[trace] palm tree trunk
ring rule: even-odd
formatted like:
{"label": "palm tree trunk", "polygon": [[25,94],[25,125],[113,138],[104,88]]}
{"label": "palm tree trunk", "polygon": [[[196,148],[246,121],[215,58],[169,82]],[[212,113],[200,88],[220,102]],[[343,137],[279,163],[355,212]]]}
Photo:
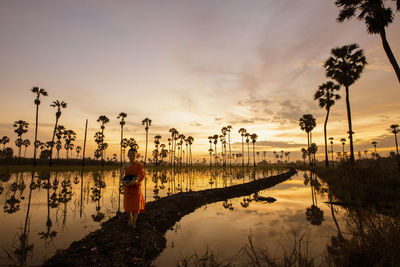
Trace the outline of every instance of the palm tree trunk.
{"label": "palm tree trunk", "polygon": [[219,165],[218,164],[217,157],[217,148],[216,144],[214,144],[215,146],[215,153],[214,151],[215,155],[215,166]]}
{"label": "palm tree trunk", "polygon": [[255,152],[255,144],[253,141],[253,153],[254,167],[256,167],[256,163]]}
{"label": "palm tree trunk", "polygon": [[[26,152],[27,146],[25,146],[24,153],[24,159],[26,156]],[[397,144],[397,140],[396,138],[396,142]]]}
{"label": "palm tree trunk", "polygon": [[52,166],[52,156],[54,144],[54,140],[57,126],[58,122],[58,118],[59,119],[56,114],[56,120],[53,133],[52,138],[51,149],[49,160],[49,166]]}
{"label": "palm tree trunk", "polygon": [[229,165],[231,168],[231,159],[232,157],[231,150],[230,135],[230,131],[228,132],[228,136],[229,150]]}
{"label": "palm tree trunk", "polygon": [[397,138],[397,134],[395,134],[395,140],[396,148],[397,156],[399,154],[398,149],[398,143]]}
{"label": "palm tree trunk", "polygon": [[250,147],[248,142],[247,144],[247,167],[249,167],[250,161]]}
{"label": "palm tree trunk", "polygon": [[123,125],[121,125],[121,135],[120,150],[120,165],[122,168],[123,163],[122,165],[122,147],[123,133]]}
{"label": "palm tree trunk", "polygon": [[[19,161],[20,161],[21,155],[22,143],[19,147],[18,160]],[[22,141],[22,140],[21,139],[21,141]]]}
{"label": "palm tree trunk", "polygon": [[242,134],[242,167],[244,167],[244,138]]}
{"label": "palm tree trunk", "polygon": [[400,84],[400,69],[395,57],[390,47],[386,37],[386,33],[384,28],[382,28],[380,32],[381,39],[382,41],[383,47],[388,58],[393,67],[398,79],[398,80]]}
{"label": "palm tree trunk", "polygon": [[350,87],[346,86],[346,104],[347,110],[348,124],[349,130],[350,148],[350,161],[353,165],[355,161],[354,158],[354,154],[353,139],[352,122],[351,117],[351,113],[349,95],[349,88]]}
{"label": "palm tree trunk", "polygon": [[311,161],[310,144],[310,134],[311,133],[307,132],[308,149],[307,152],[309,160],[309,163],[311,167],[312,165]]}
{"label": "palm tree trunk", "polygon": [[36,166],[36,150],[37,150],[35,145],[37,140],[38,123],[38,112],[39,106],[40,105],[36,104],[36,115],[35,132],[34,149],[33,166]]}
{"label": "palm tree trunk", "polygon": [[334,159],[333,148],[333,144],[331,144],[331,148],[332,158],[332,167],[334,167]]}
{"label": "palm tree trunk", "polygon": [[329,167],[328,152],[327,145],[328,147],[327,142],[327,135],[326,128],[329,116],[330,109],[328,107],[326,117],[324,124],[324,131],[325,147],[325,166],[328,167]]}

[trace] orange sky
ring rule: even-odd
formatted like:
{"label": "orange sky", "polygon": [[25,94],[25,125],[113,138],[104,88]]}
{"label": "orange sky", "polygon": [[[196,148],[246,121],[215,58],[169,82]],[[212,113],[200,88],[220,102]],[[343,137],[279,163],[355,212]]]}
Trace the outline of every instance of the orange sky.
{"label": "orange sky", "polygon": [[[40,106],[40,120],[39,141],[49,141],[55,118],[54,111],[49,105],[54,100],[64,100],[69,106],[62,114],[60,123],[77,132],[76,145],[82,145],[85,119],[89,119],[88,155],[93,157],[95,146],[93,135],[99,128],[96,118],[104,114],[111,119],[106,128],[106,140],[110,145],[107,155],[117,153],[119,144],[119,124],[116,118],[119,112],[128,113],[126,136],[136,138],[143,149],[144,131],[140,121],[148,116],[154,121],[150,131],[150,141],[156,133],[162,136],[161,142],[167,142],[169,128],[175,127],[178,131],[196,138],[192,149],[198,159],[207,158],[208,136],[219,133],[222,126],[232,125],[232,142],[241,142],[237,130],[242,127],[259,135],[257,151],[271,151],[291,151],[294,158],[299,156],[298,150],[306,144],[305,133],[298,128],[298,117],[311,112],[317,119],[317,126],[313,133],[314,140],[323,152],[323,124],[325,113],[312,98],[317,86],[326,81],[321,63],[328,57],[331,47],[357,42],[364,50],[369,64],[359,80],[350,89],[356,151],[372,150],[371,141],[376,140],[383,155],[394,149],[394,137],[388,130],[390,124],[400,124],[399,103],[400,86],[382,48],[379,36],[367,35],[364,23],[354,20],[340,24],[335,21],[338,11],[333,1],[310,0],[306,1],[227,1],[78,1],[3,1],[0,5],[1,63],[0,72],[2,103],[0,107],[0,136],[7,135],[15,142],[12,123],[22,118],[30,123],[29,132],[23,137],[33,139],[34,112],[33,95],[29,90],[34,86],[45,88],[49,93]],[[343,90],[343,98],[333,107],[328,127],[328,134],[337,140],[346,136],[347,124]],[[397,17],[386,33],[395,55],[400,61],[400,23]]]}

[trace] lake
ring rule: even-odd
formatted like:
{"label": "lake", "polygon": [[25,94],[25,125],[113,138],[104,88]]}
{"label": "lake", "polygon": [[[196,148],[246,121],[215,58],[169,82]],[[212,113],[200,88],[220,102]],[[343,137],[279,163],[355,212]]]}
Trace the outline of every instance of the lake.
{"label": "lake", "polygon": [[[34,173],[27,172],[1,176],[0,189],[1,193],[0,198],[3,208],[0,212],[1,265],[11,264],[18,265],[38,265],[51,256],[59,249],[65,249],[74,241],[101,227],[101,223],[115,215],[118,210],[123,211],[123,196],[119,194],[119,171],[98,171],[94,172],[68,172]],[[336,234],[336,227],[331,215],[330,206],[324,203],[326,194],[321,193],[326,186],[317,185],[307,182],[310,175],[300,171],[298,175],[275,187],[261,191],[256,195],[247,196],[207,205],[186,216],[166,234],[167,247],[153,263],[158,266],[174,266],[180,257],[188,257],[195,251],[200,254],[204,250],[206,245],[222,258],[234,255],[245,245],[250,234],[256,247],[267,248],[278,258],[281,254],[281,247],[292,241],[292,231],[300,235],[305,233],[311,249],[316,256],[323,253],[331,236]],[[149,201],[180,192],[230,186],[279,173],[279,169],[227,168],[198,168],[174,170],[166,169],[155,171],[151,169],[147,171],[146,198]],[[263,197],[271,197],[270,202],[262,201]],[[310,212],[315,210],[318,216],[310,216]]]}

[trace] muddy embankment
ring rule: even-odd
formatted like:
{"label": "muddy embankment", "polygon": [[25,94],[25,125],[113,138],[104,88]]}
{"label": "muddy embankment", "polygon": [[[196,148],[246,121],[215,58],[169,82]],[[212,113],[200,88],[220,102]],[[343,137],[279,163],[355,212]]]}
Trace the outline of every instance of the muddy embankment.
{"label": "muddy embankment", "polygon": [[59,251],[52,257],[45,262],[43,266],[149,266],[153,260],[157,257],[166,246],[165,233],[170,229],[184,216],[192,212],[203,205],[251,194],[267,188],[272,187],[288,179],[292,176],[297,173],[293,168],[287,172],[243,184],[232,186],[230,187],[180,193],[159,199],[146,204],[146,213],[140,214],[137,223],[137,230],[127,225],[128,219],[128,215],[125,213],[118,215],[103,223],[102,228],[89,234],[81,240],[73,242],[68,249]]}

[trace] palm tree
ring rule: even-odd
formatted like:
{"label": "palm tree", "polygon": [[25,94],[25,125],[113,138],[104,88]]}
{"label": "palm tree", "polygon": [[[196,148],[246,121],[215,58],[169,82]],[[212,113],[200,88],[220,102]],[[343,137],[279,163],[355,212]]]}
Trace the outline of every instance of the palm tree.
{"label": "palm tree", "polygon": [[25,148],[24,154],[24,158],[26,155],[26,150],[28,146],[29,148],[30,144],[31,144],[29,139],[24,139],[26,140],[23,140],[22,144]]}
{"label": "palm tree", "polygon": [[356,44],[352,44],[350,45],[345,45],[341,47],[333,48],[331,51],[332,56],[325,61],[324,65],[326,72],[326,76],[335,80],[341,85],[345,87],[346,91],[346,102],[349,133],[350,145],[350,162],[354,163],[353,133],[352,126],[349,93],[349,86],[353,84],[360,76],[367,62],[362,49],[357,49],[360,47]]}
{"label": "palm tree", "polygon": [[333,152],[334,154],[333,147],[333,142],[334,138],[332,137],[329,138],[331,146],[332,160],[332,167],[334,167],[334,159]]}
{"label": "palm tree", "polygon": [[266,163],[266,156],[267,152],[265,151],[263,151],[263,159]]}
{"label": "palm tree", "polygon": [[329,81],[320,85],[318,89],[314,95],[314,100],[319,100],[319,106],[322,108],[326,107],[325,108],[327,112],[324,124],[324,129],[325,151],[325,167],[329,167],[328,153],[327,134],[326,129],[329,116],[330,108],[335,104],[335,100],[336,100],[340,99],[340,95],[334,93],[340,89],[340,85],[338,85],[331,81]]}
{"label": "palm tree", "polygon": [[[346,141],[346,139],[345,138],[341,138],[340,142],[342,143],[342,152],[344,157],[345,150],[344,152],[344,149]],[[341,158],[343,159],[345,158]]]}
{"label": "palm tree", "polygon": [[79,155],[82,150],[81,146],[77,146],[76,148],[77,158],[79,158]]}
{"label": "palm tree", "polygon": [[56,129],[56,133],[55,133],[57,140],[56,145],[57,155],[57,159],[59,159],[59,152],[62,148],[62,144],[61,140],[64,135],[64,131],[66,130],[64,126],[62,125],[58,125]]}
{"label": "palm tree", "polygon": [[229,125],[226,128],[228,133],[228,137],[229,153],[229,164],[231,167],[231,162],[232,156],[231,149],[230,134],[232,127],[233,126]]}
{"label": "palm tree", "polygon": [[379,155],[377,153],[377,148],[376,150],[377,144],[379,142],[374,141],[371,143],[374,147],[375,151],[375,155]]}
{"label": "palm tree", "polygon": [[[72,150],[74,146],[75,145],[71,142],[75,141],[76,137],[76,133],[72,130],[66,130],[65,129],[63,138],[65,139],[65,143],[64,147],[66,150],[66,158],[68,161],[68,150]],[[72,152],[71,155],[72,157]]]}
{"label": "palm tree", "polygon": [[397,134],[400,132],[399,126],[398,124],[394,124],[390,126],[391,130],[391,131],[394,135],[395,137],[396,151],[397,155],[399,155],[398,148]]}
{"label": "palm tree", "polygon": [[309,160],[310,166],[312,166],[311,158],[310,153],[310,143],[312,143],[312,139],[311,132],[316,126],[316,121],[312,114],[304,114],[302,118],[299,119],[299,125],[301,129],[307,133],[308,149],[307,148]]}
{"label": "palm tree", "polygon": [[218,138],[219,138],[218,134],[216,134],[213,136],[213,140],[215,141],[213,141],[215,149],[214,148],[215,162],[215,166],[219,165],[218,164],[217,157],[217,148]]}
{"label": "palm tree", "polygon": [[3,149],[2,150],[6,149],[5,148],[5,145],[10,142],[10,141],[9,137],[5,136],[3,136],[1,140],[0,138],[0,143],[3,144]]}
{"label": "palm tree", "polygon": [[29,123],[26,122],[22,120],[19,120],[14,122],[13,127],[17,129],[14,130],[15,133],[17,133],[18,138],[16,141],[16,145],[18,141],[18,144],[17,146],[19,149],[18,157],[20,161],[20,159],[22,142],[22,135],[28,131],[28,129]]}
{"label": "palm tree", "polygon": [[[385,0],[359,0],[355,1],[345,0],[336,0],[335,4],[341,9],[337,18],[338,22],[342,22],[355,16],[357,11],[360,13],[357,17],[360,20],[364,20],[367,26],[367,30],[368,34],[379,34],[381,38],[383,47],[388,58],[393,67],[399,81],[400,83],[400,69],[395,57],[391,49],[387,40],[385,28],[392,22],[394,17],[392,9],[389,7],[385,6]],[[397,2],[397,11],[400,11],[400,0],[393,0]]]}
{"label": "palm tree", "polygon": [[188,136],[187,140],[189,145],[189,156],[190,154],[189,159],[190,166],[192,166],[192,152],[191,147],[194,141],[194,138],[192,136]]}
{"label": "palm tree", "polygon": [[173,164],[175,167],[175,157],[176,141],[177,139],[176,138],[178,134],[178,132],[175,128],[170,128],[172,129],[169,129],[170,134],[171,132],[171,143],[172,141],[171,148],[172,155],[171,158],[171,164],[172,166],[172,161],[173,159]]}
{"label": "palm tree", "polygon": [[122,153],[123,149],[122,145],[123,135],[123,128],[126,122],[125,121],[126,116],[127,118],[127,114],[123,112],[122,112],[118,115],[117,119],[120,119],[121,118],[120,124],[121,128],[121,135],[120,152],[120,165],[122,168]]}
{"label": "palm tree", "polygon": [[59,102],[61,101],[55,100],[57,101],[53,101],[53,103],[49,106],[54,107],[58,108],[57,109],[56,114],[56,120],[52,137],[50,152],[49,162],[49,166],[52,166],[52,156],[54,144],[54,140],[57,129],[58,121],[61,115],[61,108],[66,108],[68,104],[63,101]]}
{"label": "palm tree", "polygon": [[304,148],[301,149],[303,161],[304,161],[304,166],[306,164],[305,160],[306,160],[308,152],[308,150]]}
{"label": "palm tree", "polygon": [[247,132],[245,128],[240,128],[238,132],[239,133],[241,134],[242,138],[242,167],[244,167],[244,137]]}
{"label": "palm tree", "polygon": [[[37,95],[34,101],[34,102],[36,106],[36,117],[35,138],[35,142],[37,141],[38,123],[38,114],[40,102],[40,97],[41,95],[46,96],[48,95],[44,88],[34,87],[30,90]],[[34,149],[33,166],[36,166],[36,146]]]}
{"label": "palm tree", "polygon": [[250,139],[250,135],[251,134],[247,133],[245,135],[246,138],[246,142],[248,150],[248,155],[247,160],[248,158],[247,166],[248,168],[250,161],[250,154],[249,145]]}
{"label": "palm tree", "polygon": [[209,151],[210,159],[210,167],[212,167],[212,156],[213,152],[214,152],[212,148],[211,148],[207,151]]}
{"label": "palm tree", "polygon": [[148,140],[148,134],[149,126],[151,126],[151,121],[152,123],[151,119],[147,118],[146,118],[142,121],[142,125],[145,125],[146,137],[145,155],[144,165],[146,165],[147,158],[147,154]]}
{"label": "palm tree", "polygon": [[107,116],[103,115],[101,115],[96,121],[101,123],[101,135],[103,138],[101,138],[101,142],[97,145],[99,145],[98,149],[99,148],[101,152],[101,165],[104,166],[104,153],[103,153],[105,149],[104,143],[104,135],[105,123],[106,125],[109,121],[109,118]]}
{"label": "palm tree", "polygon": [[250,135],[251,141],[252,139],[253,149],[253,155],[254,163],[254,167],[256,167],[255,152],[255,144],[258,137],[257,134],[253,133],[254,134]]}

